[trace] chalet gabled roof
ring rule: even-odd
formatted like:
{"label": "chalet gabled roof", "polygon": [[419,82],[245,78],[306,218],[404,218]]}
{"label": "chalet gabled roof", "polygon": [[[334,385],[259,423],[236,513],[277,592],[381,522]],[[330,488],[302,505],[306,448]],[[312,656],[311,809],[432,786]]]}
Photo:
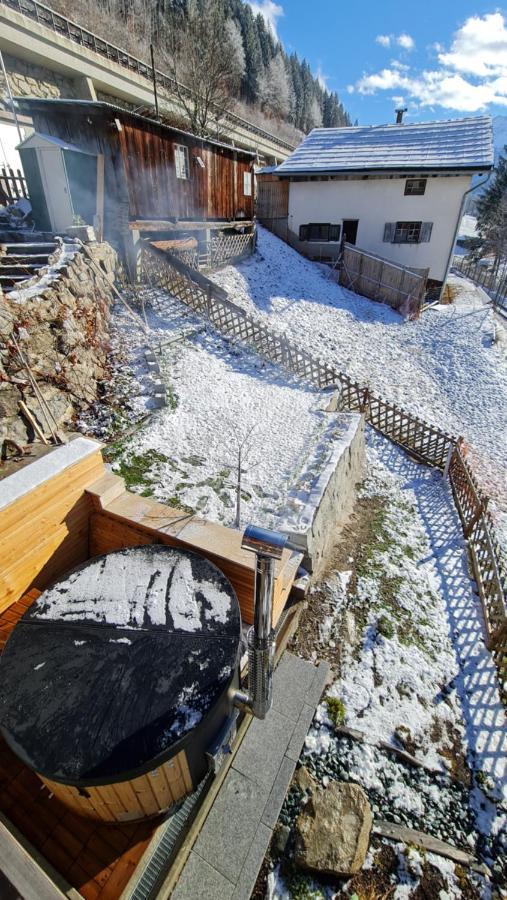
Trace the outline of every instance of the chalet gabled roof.
{"label": "chalet gabled roof", "polygon": [[450,120],[422,123],[313,129],[298,147],[276,170],[279,176],[302,174],[315,175],[327,173],[381,171],[420,171],[435,170],[458,171],[482,171],[492,169],[494,160],[491,116],[481,116]]}

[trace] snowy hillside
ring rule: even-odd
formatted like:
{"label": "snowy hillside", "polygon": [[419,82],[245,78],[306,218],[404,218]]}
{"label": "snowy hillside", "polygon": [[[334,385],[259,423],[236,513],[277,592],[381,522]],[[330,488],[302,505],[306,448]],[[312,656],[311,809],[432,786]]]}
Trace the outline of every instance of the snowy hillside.
{"label": "snowy hillside", "polygon": [[462,279],[453,278],[452,282],[460,291],[455,304],[430,310],[416,322],[407,322],[385,305],[369,301],[342,288],[330,279],[327,269],[305,259],[267,231],[259,227],[258,251],[253,258],[236,267],[230,266],[215,274],[213,279],[228,291],[234,301],[269,322],[271,327],[286,334],[358,381],[423,418],[458,436],[462,435],[473,448],[474,459],[483,486],[507,511],[507,486],[505,481],[507,414],[507,360],[504,352],[494,342],[494,316],[485,306],[483,293]]}

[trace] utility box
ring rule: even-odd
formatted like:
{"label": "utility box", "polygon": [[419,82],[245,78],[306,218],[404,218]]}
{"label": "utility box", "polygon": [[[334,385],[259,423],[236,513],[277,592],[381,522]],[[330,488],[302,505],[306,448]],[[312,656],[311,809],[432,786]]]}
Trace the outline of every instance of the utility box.
{"label": "utility box", "polygon": [[93,225],[98,212],[98,176],[102,159],[99,155],[86,152],[73,145],[51,136],[34,132],[18,146],[32,207],[34,221],[38,230],[55,232],[64,231],[74,225]]}

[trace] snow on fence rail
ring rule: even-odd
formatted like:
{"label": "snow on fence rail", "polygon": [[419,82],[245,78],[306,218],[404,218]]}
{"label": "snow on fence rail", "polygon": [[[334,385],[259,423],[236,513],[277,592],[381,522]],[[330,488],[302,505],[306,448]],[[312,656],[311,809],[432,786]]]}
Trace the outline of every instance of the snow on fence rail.
{"label": "snow on fence rail", "polygon": [[473,262],[465,257],[458,256],[454,256],[452,264],[453,269],[468,278],[476,285],[483,288],[490,296],[497,309],[505,315],[507,315],[507,272],[504,267],[500,274],[489,268]]}
{"label": "snow on fence rail", "polygon": [[503,685],[507,676],[507,561],[496,537],[492,520],[487,508],[488,500],[477,484],[464,454],[463,442],[413,415],[395,404],[378,397],[352,380],[349,376],[313,356],[257,320],[231,301],[226,292],[200,273],[173,256],[144,242],[142,253],[142,269],[148,280],[167,290],[197,312],[203,315],[223,334],[252,346],[265,358],[318,388],[336,386],[339,390],[338,408],[361,411],[370,425],[424,463],[442,470],[449,478],[455,502],[462,524],[484,612],[487,647],[493,651]]}

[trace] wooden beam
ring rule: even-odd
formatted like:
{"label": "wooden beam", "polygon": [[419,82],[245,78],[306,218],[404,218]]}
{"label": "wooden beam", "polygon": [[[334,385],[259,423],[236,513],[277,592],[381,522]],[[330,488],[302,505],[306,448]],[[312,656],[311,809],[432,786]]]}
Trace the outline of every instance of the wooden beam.
{"label": "wooden beam", "polygon": [[80,900],[81,894],[66,883],[63,879],[35,849],[21,835],[8,821],[4,815],[0,814],[0,869],[7,878],[19,892],[24,900],[65,900],[66,897],[75,900]]}

